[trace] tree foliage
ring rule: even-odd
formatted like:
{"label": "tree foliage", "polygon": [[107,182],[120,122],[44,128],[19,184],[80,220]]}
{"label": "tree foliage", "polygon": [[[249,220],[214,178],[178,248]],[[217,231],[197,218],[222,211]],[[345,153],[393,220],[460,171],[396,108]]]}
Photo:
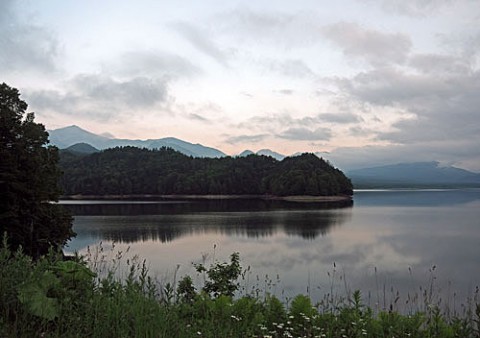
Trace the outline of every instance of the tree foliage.
{"label": "tree foliage", "polygon": [[224,263],[216,263],[207,269],[204,264],[195,264],[196,271],[200,273],[205,273],[208,277],[203,288],[206,293],[214,296],[215,297],[224,296],[233,297],[235,292],[239,286],[237,280],[242,272],[242,268],[240,264],[240,256],[238,252],[236,252],[230,255],[230,263],[222,262]]}
{"label": "tree foliage", "polygon": [[58,182],[61,173],[57,166],[58,158],[58,148],[48,145],[48,135],[43,125],[35,122],[33,113],[26,113],[27,103],[20,99],[20,95],[18,90],[3,83],[0,86],[0,189],[1,193],[0,202],[0,230],[2,234],[6,232],[8,236],[10,245],[15,248],[21,245],[26,253],[35,257],[47,252],[50,246],[62,246],[74,234],[71,227],[71,217],[60,207],[49,202],[57,201],[60,194]]}
{"label": "tree foliage", "polygon": [[62,152],[60,163],[64,171],[62,183],[66,195],[138,195],[142,194],[165,195],[273,195],[277,196],[300,195],[324,196],[333,195],[352,195],[352,185],[349,179],[340,171],[324,160],[312,154],[304,154],[278,161],[271,157],[255,155],[245,157],[197,158],[187,156],[168,148],[152,150],[129,147],[119,147],[84,156],[68,152]]}

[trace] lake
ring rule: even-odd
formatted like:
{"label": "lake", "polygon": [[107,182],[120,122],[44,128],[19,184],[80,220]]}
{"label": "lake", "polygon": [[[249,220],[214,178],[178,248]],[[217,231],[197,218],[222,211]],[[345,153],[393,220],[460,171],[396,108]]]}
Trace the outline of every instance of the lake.
{"label": "lake", "polygon": [[202,277],[196,274],[191,263],[226,261],[232,252],[239,252],[242,264],[248,271],[241,283],[243,291],[266,290],[286,300],[298,293],[308,294],[316,301],[328,294],[343,295],[350,290],[360,289],[369,305],[380,308],[392,303],[401,310],[414,306],[413,296],[422,298],[432,292],[432,298],[450,307],[463,303],[473,294],[480,283],[480,189],[466,190],[374,190],[356,191],[353,203],[331,204],[286,202],[258,200],[123,201],[61,201],[75,214],[74,229],[79,235],[68,244],[66,251],[85,253],[89,246],[91,251],[102,242],[103,252],[113,257],[115,252],[128,250],[129,257],[136,255],[146,260],[150,273],[163,282],[172,281],[175,276],[192,275],[197,283],[201,283]]}

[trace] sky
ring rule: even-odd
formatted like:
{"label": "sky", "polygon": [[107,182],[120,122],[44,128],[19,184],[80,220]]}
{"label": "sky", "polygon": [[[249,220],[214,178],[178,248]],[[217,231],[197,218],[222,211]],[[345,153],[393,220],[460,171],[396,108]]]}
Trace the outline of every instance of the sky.
{"label": "sky", "polygon": [[75,125],[92,132],[121,138],[142,139],[172,137],[216,148],[230,155],[236,155],[246,149],[254,151],[265,148],[287,155],[299,152],[316,152],[343,170],[403,162],[432,161],[480,172],[480,0],[295,0],[226,1],[222,0],[136,0],[69,1],[61,0],[0,0],[0,81],[19,89],[37,121],[52,129]]}

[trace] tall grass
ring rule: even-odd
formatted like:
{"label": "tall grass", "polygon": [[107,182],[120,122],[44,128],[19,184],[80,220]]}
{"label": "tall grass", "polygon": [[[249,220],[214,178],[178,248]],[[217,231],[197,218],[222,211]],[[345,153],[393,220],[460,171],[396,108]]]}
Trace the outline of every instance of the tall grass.
{"label": "tall grass", "polygon": [[[249,269],[242,269],[234,253],[229,262],[217,262],[207,265],[205,260],[195,268],[204,278],[203,286],[194,286],[190,275],[179,279],[175,272],[171,281],[161,283],[150,277],[146,263],[137,257],[126,258],[125,252],[105,253],[101,247],[87,253],[86,257],[76,257],[72,260],[64,261],[62,256],[54,252],[34,262],[20,251],[11,252],[4,242],[0,250],[0,337],[468,337],[479,337],[480,308],[477,289],[462,313],[456,313],[444,308],[435,297],[434,281],[419,293],[407,314],[397,311],[398,295],[390,290],[392,298],[388,298],[385,290],[382,306],[372,306],[359,291],[349,291],[345,278],[334,269],[331,274],[332,282],[330,291],[315,305],[308,295],[299,295],[284,302],[272,294],[277,288],[279,277],[274,280],[252,278]],[[337,282],[344,282],[345,292],[339,292],[336,288]]]}

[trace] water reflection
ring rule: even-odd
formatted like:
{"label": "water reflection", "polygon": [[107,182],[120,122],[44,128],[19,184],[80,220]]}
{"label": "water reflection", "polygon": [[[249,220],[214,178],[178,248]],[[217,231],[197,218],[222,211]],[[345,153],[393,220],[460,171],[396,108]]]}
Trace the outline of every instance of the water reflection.
{"label": "water reflection", "polygon": [[[108,246],[111,241],[126,243],[116,246],[122,250],[130,246],[132,252],[147,260],[154,275],[174,271],[178,263],[181,267],[179,273],[196,277],[191,261],[200,262],[204,253],[216,246],[215,259],[226,260],[232,252],[240,251],[243,267],[251,266],[251,280],[264,281],[265,275],[281,277],[281,285],[275,290],[280,298],[308,292],[316,301],[334,288],[340,293],[347,288],[362,290],[364,295],[373,295],[365,301],[379,305],[379,298],[397,297],[392,293],[385,293],[383,289],[400,291],[401,299],[397,304],[407,306],[407,294],[421,293],[419,286],[428,287],[431,266],[436,265],[435,289],[444,300],[456,293],[460,305],[480,281],[478,258],[480,254],[480,190],[459,191],[398,191],[356,192],[354,208],[351,204],[325,208],[317,204],[280,203],[271,201],[196,201],[102,202],[83,202],[69,206],[76,215],[73,229],[79,234],[70,244],[70,250],[82,250],[103,241]],[[337,270],[337,280],[333,279],[334,262]]]}
{"label": "water reflection", "polygon": [[410,190],[402,189],[380,190],[359,190],[355,191],[356,201],[359,206],[414,206],[418,207],[423,206],[443,206],[460,205],[480,200],[480,189],[473,188],[471,189],[438,189]]}
{"label": "water reflection", "polygon": [[59,202],[71,210],[74,215],[95,215],[108,216],[112,215],[116,216],[121,215],[129,216],[142,215],[169,215],[214,212],[244,212],[267,211],[290,210],[324,210],[351,207],[354,201],[318,202],[307,203],[306,201],[301,203],[277,200],[253,199],[225,199],[211,200],[207,199],[191,200],[183,199],[185,200],[145,200],[141,201],[133,200],[66,200]]}
{"label": "water reflection", "polygon": [[316,203],[308,204],[288,203],[276,201],[217,201],[189,202],[181,201],[177,203],[167,202],[127,203],[83,202],[79,204],[67,204],[75,216],[74,228],[80,238],[90,238],[93,242],[99,238],[122,243],[132,243],[140,241],[158,241],[164,243],[173,241],[185,236],[196,236],[209,233],[236,237],[257,238],[267,237],[282,233],[292,236],[297,236],[311,240],[324,235],[334,226],[340,225],[350,218],[352,202],[335,204],[336,209],[328,209],[326,205]]}

